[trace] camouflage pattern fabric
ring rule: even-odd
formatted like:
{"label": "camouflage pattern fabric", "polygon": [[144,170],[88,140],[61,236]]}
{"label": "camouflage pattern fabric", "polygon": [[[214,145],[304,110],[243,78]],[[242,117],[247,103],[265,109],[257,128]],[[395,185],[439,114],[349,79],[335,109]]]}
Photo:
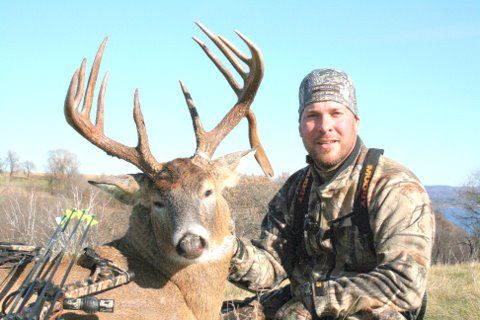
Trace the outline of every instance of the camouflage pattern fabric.
{"label": "camouflage pattern fabric", "polygon": [[302,81],[299,90],[299,108],[298,113],[301,114],[305,106],[314,102],[327,101],[335,101],[346,106],[356,115],[358,115],[358,109],[356,101],[355,87],[350,77],[343,71],[336,69],[316,69],[309,73]]}
{"label": "camouflage pattern fabric", "polygon": [[255,296],[239,301],[237,300],[224,302],[221,312],[221,320],[255,320],[274,319],[279,309],[292,299],[291,291],[289,284],[279,289],[267,292],[259,296]]}
{"label": "camouflage pattern fabric", "polygon": [[66,298],[76,298],[83,297],[99,293],[126,284],[131,281],[133,277],[130,273],[126,272],[126,273],[116,276],[109,278],[100,279],[94,280],[91,277],[87,279],[79,281],[64,287],[65,295]]}
{"label": "camouflage pattern fabric", "polygon": [[[323,183],[314,170],[312,186],[308,202],[308,209],[305,218],[315,222],[317,226],[315,232],[297,231],[294,225],[295,209],[294,202],[309,166],[300,170],[291,176],[269,204],[269,209],[262,223],[262,231],[259,240],[252,240],[252,245],[245,245],[245,253],[241,258],[233,257],[230,280],[240,286],[253,292],[273,288],[286,278],[290,280],[293,298],[304,303],[308,296],[306,288],[318,287],[314,307],[318,315],[329,315],[335,318],[362,319],[383,319],[383,315],[390,315],[384,319],[403,319],[399,312],[418,309],[426,289],[427,272],[430,266],[435,225],[434,216],[427,193],[414,174],[403,166],[381,155],[368,192],[369,221],[372,231],[375,251],[371,251],[368,239],[359,236],[359,230],[348,218],[335,225],[332,242],[326,235],[330,229],[328,222],[351,213],[360,172],[367,150],[362,144],[330,181]],[[303,236],[300,247],[296,238]]]}
{"label": "camouflage pattern fabric", "polygon": [[311,320],[312,318],[310,312],[306,309],[304,305],[300,300],[292,299],[281,307],[275,315],[275,319],[288,320]]}
{"label": "camouflage pattern fabric", "polygon": [[[298,319],[311,320],[312,316],[303,303],[296,299],[292,299],[290,292],[290,285],[279,289],[271,291],[257,297],[248,298],[242,301],[227,301],[222,308],[221,320],[279,320]],[[382,309],[376,309],[369,312],[358,312],[354,315],[341,318],[343,320],[396,320],[415,319],[415,314],[410,317],[390,309],[380,310]],[[321,320],[332,320],[332,317],[322,317]]]}

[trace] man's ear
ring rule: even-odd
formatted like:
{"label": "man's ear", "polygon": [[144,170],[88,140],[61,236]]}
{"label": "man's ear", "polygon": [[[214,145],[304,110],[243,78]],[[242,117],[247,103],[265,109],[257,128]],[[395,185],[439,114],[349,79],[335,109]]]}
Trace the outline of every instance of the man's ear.
{"label": "man's ear", "polygon": [[249,149],[251,150],[242,151],[229,154],[226,155],[213,161],[213,165],[218,168],[218,177],[222,182],[222,189],[225,187],[231,187],[235,186],[238,182],[239,178],[239,169],[245,161],[255,153],[255,149]]}
{"label": "man's ear", "polygon": [[133,205],[141,199],[140,192],[141,187],[146,181],[147,177],[142,173],[134,174],[111,176],[102,177],[94,180],[90,180],[87,182],[93,185],[108,193],[116,199],[120,201],[125,204]]}
{"label": "man's ear", "polygon": [[356,114],[355,119],[355,125],[357,134],[358,134],[360,125],[360,119]]}

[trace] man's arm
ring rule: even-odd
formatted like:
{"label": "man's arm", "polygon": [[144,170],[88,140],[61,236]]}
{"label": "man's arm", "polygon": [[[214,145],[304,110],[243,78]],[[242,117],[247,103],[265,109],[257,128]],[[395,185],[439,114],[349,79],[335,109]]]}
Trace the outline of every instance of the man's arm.
{"label": "man's arm", "polygon": [[330,314],[337,317],[355,313],[362,310],[380,309],[384,306],[398,311],[413,310],[420,306],[426,287],[426,279],[430,263],[435,227],[434,216],[427,193],[417,181],[410,182],[396,183],[392,181],[378,191],[378,196],[373,200],[371,208],[372,226],[377,257],[377,266],[372,271],[351,277],[342,277],[325,282],[316,303],[317,314]]}
{"label": "man's arm", "polygon": [[237,253],[232,260],[229,280],[239,286],[252,291],[260,291],[264,289],[272,288],[286,278],[287,274],[293,266],[295,255],[294,241],[292,232],[293,218],[293,203],[299,184],[302,182],[305,175],[306,169],[302,169],[294,174],[288,179],[269,204],[269,208],[267,213],[262,222],[260,239],[256,240],[252,240],[252,245],[246,244],[239,242],[240,248],[237,249]]}

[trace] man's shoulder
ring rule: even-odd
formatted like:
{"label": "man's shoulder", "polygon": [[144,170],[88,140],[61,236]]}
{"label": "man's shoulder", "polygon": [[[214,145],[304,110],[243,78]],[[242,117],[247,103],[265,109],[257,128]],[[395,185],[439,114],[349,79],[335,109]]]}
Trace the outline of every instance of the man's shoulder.
{"label": "man's shoulder", "polygon": [[407,167],[401,163],[386,156],[381,155],[379,162],[381,165],[381,170],[383,177],[387,179],[392,178],[399,179],[403,179],[407,181],[414,181],[420,183],[420,181],[416,175]]}
{"label": "man's shoulder", "polygon": [[386,156],[381,156],[379,162],[379,169],[375,173],[372,182],[377,186],[377,190],[384,190],[384,191],[396,189],[408,190],[408,193],[412,192],[417,193],[426,193],[425,188],[416,175],[408,168],[404,165]]}
{"label": "man's shoulder", "polygon": [[301,179],[303,179],[306,175],[308,170],[310,170],[310,165],[308,165],[298,170],[291,175],[287,180],[288,181],[295,181]]}
{"label": "man's shoulder", "polygon": [[291,188],[292,186],[296,186],[302,183],[305,179],[310,169],[309,165],[306,166],[298,170],[291,175],[290,174],[289,178],[285,181],[284,186],[285,187]]}
{"label": "man's shoulder", "polygon": [[288,198],[293,198],[294,195],[299,187],[305,180],[307,174],[309,170],[310,166],[307,165],[306,167],[302,168],[295,172],[291,175],[289,177],[284,183],[281,189],[280,188],[280,193],[288,194]]}

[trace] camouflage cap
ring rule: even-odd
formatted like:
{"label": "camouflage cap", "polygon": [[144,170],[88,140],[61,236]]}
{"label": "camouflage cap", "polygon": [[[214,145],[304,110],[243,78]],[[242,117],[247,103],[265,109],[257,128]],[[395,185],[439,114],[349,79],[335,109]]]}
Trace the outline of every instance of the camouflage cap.
{"label": "camouflage cap", "polygon": [[301,116],[304,107],[311,103],[322,101],[334,101],[342,104],[349,108],[355,115],[358,115],[358,110],[356,101],[355,88],[351,79],[345,72],[337,69],[316,69],[309,73],[301,82],[299,90],[299,116]]}

